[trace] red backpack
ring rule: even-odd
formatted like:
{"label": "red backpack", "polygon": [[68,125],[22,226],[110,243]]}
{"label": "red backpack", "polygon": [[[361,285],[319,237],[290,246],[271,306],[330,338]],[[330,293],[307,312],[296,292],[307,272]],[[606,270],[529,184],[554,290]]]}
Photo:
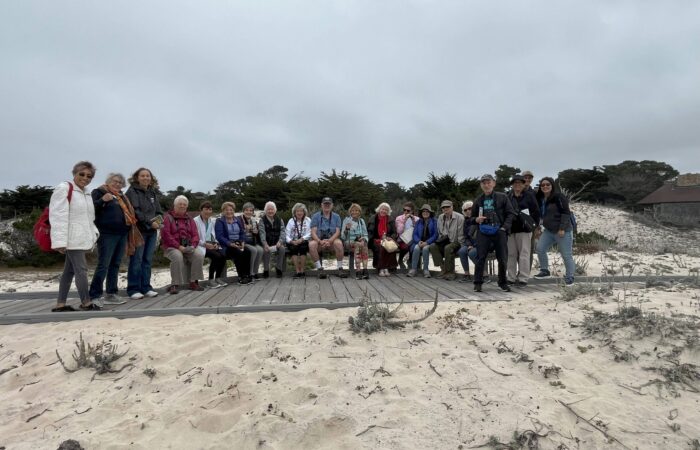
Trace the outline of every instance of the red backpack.
{"label": "red backpack", "polygon": [[[34,238],[41,250],[45,252],[53,252],[50,231],[51,233],[51,225],[49,221],[49,208],[47,205],[34,226],[33,231]],[[68,182],[69,188],[67,198],[69,205],[72,199],[73,187],[72,183]]]}

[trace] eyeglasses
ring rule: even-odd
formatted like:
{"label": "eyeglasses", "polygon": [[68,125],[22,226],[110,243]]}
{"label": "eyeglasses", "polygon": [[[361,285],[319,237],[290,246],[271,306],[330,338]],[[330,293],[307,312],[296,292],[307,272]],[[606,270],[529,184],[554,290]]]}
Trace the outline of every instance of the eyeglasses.
{"label": "eyeglasses", "polygon": [[411,213],[412,211],[411,209],[405,208],[402,210],[405,212]]}
{"label": "eyeglasses", "polygon": [[83,177],[90,179],[91,179],[95,176],[91,173],[80,172],[79,171],[78,176]]}
{"label": "eyeglasses", "polygon": [[441,209],[449,209],[452,207],[450,206],[442,206]]}
{"label": "eyeglasses", "polygon": [[116,179],[112,179],[111,181],[110,179],[110,183],[112,183],[121,185],[125,184],[120,180]]}
{"label": "eyeglasses", "polygon": [[463,210],[463,212],[467,212],[471,211],[471,208],[467,208]]}
{"label": "eyeglasses", "polygon": [[533,179],[533,176],[527,175],[523,177],[526,179]]}

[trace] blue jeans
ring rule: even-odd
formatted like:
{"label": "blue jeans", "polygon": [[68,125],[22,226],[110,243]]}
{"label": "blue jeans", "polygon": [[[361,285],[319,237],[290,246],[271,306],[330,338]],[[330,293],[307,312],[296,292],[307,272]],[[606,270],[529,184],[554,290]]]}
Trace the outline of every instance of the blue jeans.
{"label": "blue jeans", "polygon": [[89,295],[91,300],[97,299],[101,297],[103,293],[103,285],[106,277],[107,282],[106,290],[107,294],[116,294],[118,291],[118,276],[120,264],[124,254],[126,246],[128,234],[101,234],[97,241],[98,257],[98,263],[91,282],[89,290]]}
{"label": "blue jeans", "polygon": [[471,259],[473,263],[475,263],[476,257],[477,252],[475,247],[473,247],[470,252],[467,245],[463,245],[457,252],[458,255],[465,274],[469,274],[469,259]]}
{"label": "blue jeans", "polygon": [[[411,267],[413,270],[417,270],[419,264],[422,259],[423,265],[423,270],[425,271],[429,270],[430,245],[423,246],[422,250],[419,245],[415,244],[412,250]],[[422,258],[421,257],[422,253]]]}
{"label": "blue jeans", "polygon": [[128,273],[128,279],[127,294],[130,296],[136,293],[140,293],[144,294],[153,289],[150,283],[152,260],[155,252],[157,237],[157,232],[142,233],[144,241],[144,245],[137,247],[134,254],[130,258]]}
{"label": "blue jeans", "polygon": [[575,265],[572,254],[573,250],[573,238],[572,231],[566,231],[563,237],[559,237],[558,233],[554,233],[545,229],[539,239],[537,247],[537,252],[540,266],[540,270],[549,270],[547,251],[556,243],[564,263],[566,272],[565,280],[570,281],[574,281]]}

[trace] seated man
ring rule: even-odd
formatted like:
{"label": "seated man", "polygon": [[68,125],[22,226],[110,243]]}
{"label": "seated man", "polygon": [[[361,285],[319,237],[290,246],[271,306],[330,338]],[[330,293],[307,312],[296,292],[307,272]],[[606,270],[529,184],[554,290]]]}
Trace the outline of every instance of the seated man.
{"label": "seated man", "polygon": [[453,203],[449,200],[444,200],[441,205],[442,214],[438,218],[438,238],[430,247],[430,252],[433,257],[435,265],[441,267],[441,272],[437,277],[447,280],[455,280],[455,265],[454,260],[458,250],[464,241],[463,227],[464,217],[459,213],[453,211]]}
{"label": "seated man", "polygon": [[315,267],[318,271],[320,279],[325,279],[326,275],[323,271],[320,255],[324,252],[334,251],[336,257],[338,273],[339,277],[346,279],[347,275],[343,269],[343,261],[344,253],[343,244],[340,238],[341,230],[341,220],[339,215],[332,211],[333,207],[333,201],[328,197],[324,197],[321,206],[321,210],[313,215],[311,219],[311,239],[309,242],[309,252]]}

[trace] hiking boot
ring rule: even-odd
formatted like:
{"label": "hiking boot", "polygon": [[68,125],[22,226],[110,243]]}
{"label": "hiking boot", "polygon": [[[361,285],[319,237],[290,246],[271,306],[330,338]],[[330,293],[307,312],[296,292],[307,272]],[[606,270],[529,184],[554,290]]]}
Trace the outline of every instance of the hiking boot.
{"label": "hiking boot", "polygon": [[540,270],[540,272],[533,277],[537,279],[542,279],[549,278],[551,275],[549,270]]}
{"label": "hiking boot", "polygon": [[362,272],[362,279],[365,280],[369,279],[369,273],[368,269],[363,269]]}
{"label": "hiking boot", "polygon": [[407,277],[415,277],[417,271],[415,270],[417,269],[410,269],[408,273],[407,272]]}
{"label": "hiking boot", "polygon": [[247,285],[252,283],[252,279],[249,277],[239,277],[238,282],[239,285]]}
{"label": "hiking boot", "polygon": [[268,279],[269,277],[269,271],[267,270],[266,269],[263,273],[262,277],[265,279]]}
{"label": "hiking boot", "polygon": [[424,273],[424,278],[431,278],[431,275],[429,270],[425,270]]}
{"label": "hiking boot", "polygon": [[482,285],[480,284],[474,284],[474,291],[477,292],[482,292]]}
{"label": "hiking boot", "polygon": [[565,287],[570,287],[574,285],[574,279],[573,277],[571,278],[566,278],[565,281]]}
{"label": "hiking boot", "polygon": [[320,268],[317,270],[318,274],[318,278],[321,279],[325,279],[327,278],[327,274],[325,273],[323,268]]}
{"label": "hiking boot", "polygon": [[348,276],[345,270],[341,268],[337,270],[338,274],[338,277],[341,278],[347,278]]}
{"label": "hiking boot", "polygon": [[193,281],[192,280],[189,284],[189,290],[196,291],[202,291],[204,290],[199,284],[197,280]]}
{"label": "hiking boot", "polygon": [[362,278],[362,271],[358,270],[356,270],[355,273],[355,279],[357,280],[361,280]]}
{"label": "hiking boot", "polygon": [[520,280],[516,281],[515,286],[521,288],[527,287],[528,283],[524,281],[518,281]]}
{"label": "hiking boot", "polygon": [[449,273],[445,273],[442,277],[443,280],[448,281],[453,281],[456,277],[456,275],[454,273],[450,272]]}
{"label": "hiking boot", "polygon": [[256,274],[252,275],[252,277],[254,280],[258,280],[260,279],[260,275],[259,274]]}
{"label": "hiking boot", "polygon": [[473,279],[471,275],[469,274],[465,274],[465,275],[461,277],[458,281],[460,283],[468,283],[472,281]]}
{"label": "hiking boot", "polygon": [[511,292],[511,289],[508,283],[503,283],[498,285],[501,290],[507,292]]}
{"label": "hiking boot", "polygon": [[281,269],[276,269],[276,276],[277,278],[281,278],[283,277],[283,273]]}
{"label": "hiking boot", "polygon": [[168,294],[174,295],[179,293],[178,287],[175,285],[171,285],[167,290]]}

